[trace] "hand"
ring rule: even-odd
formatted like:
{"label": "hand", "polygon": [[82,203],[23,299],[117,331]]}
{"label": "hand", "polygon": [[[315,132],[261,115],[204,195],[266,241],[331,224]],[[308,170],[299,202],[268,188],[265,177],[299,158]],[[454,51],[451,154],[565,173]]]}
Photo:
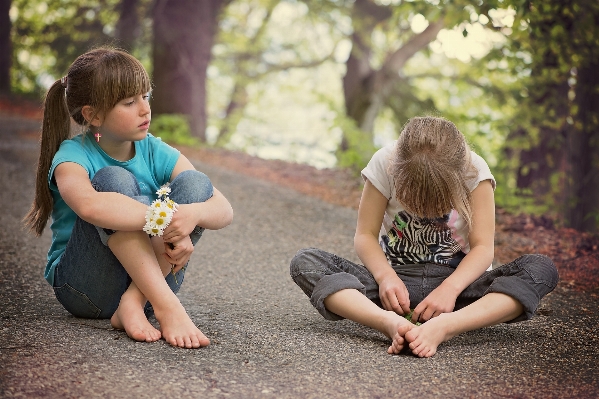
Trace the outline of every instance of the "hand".
{"label": "hand", "polygon": [[448,313],[453,311],[457,297],[453,290],[447,287],[441,285],[434,290],[421,302],[416,307],[412,315],[412,319],[414,322],[418,321],[422,323],[429,320],[434,317],[438,316],[443,313]]}
{"label": "hand", "polygon": [[164,242],[165,249],[164,256],[167,261],[173,266],[173,271],[176,273],[187,264],[194,250],[194,247],[189,236],[187,236],[179,241],[174,243]]}
{"label": "hand", "polygon": [[400,315],[404,315],[410,313],[410,305],[409,294],[402,280],[396,274],[392,274],[382,279],[379,283],[379,296],[384,309],[389,311],[393,311]]}
{"label": "hand", "polygon": [[173,243],[181,241],[184,237],[189,236],[196,226],[196,216],[192,208],[187,204],[179,204],[176,212],[174,213],[171,221],[163,233],[163,241]]}

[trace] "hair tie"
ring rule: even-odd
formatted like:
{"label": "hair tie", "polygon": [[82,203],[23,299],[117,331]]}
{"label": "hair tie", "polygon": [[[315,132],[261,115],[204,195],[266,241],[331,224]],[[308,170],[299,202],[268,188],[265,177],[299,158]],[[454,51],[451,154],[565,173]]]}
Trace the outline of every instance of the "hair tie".
{"label": "hair tie", "polygon": [[67,88],[68,81],[66,80],[68,79],[67,76],[65,76],[60,79],[62,87]]}

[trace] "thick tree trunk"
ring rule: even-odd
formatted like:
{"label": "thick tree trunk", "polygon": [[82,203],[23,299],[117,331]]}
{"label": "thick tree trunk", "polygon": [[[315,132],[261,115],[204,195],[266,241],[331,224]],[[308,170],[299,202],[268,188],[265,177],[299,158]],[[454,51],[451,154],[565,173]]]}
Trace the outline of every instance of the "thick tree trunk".
{"label": "thick tree trunk", "polygon": [[188,115],[192,134],[205,142],[207,121],[206,110],[206,83],[207,69],[211,59],[211,51],[218,25],[218,16],[228,0],[157,0],[154,9],[154,18],[153,79],[155,86],[152,105],[154,113],[175,113]]}
{"label": "thick tree trunk", "polygon": [[10,20],[9,13],[11,6],[11,0],[0,0],[0,94],[7,94],[11,92],[10,74],[12,54],[11,37],[11,27],[12,25]]}
{"label": "thick tree trunk", "polygon": [[119,19],[116,26],[116,38],[118,41],[120,46],[128,51],[132,51],[134,47],[136,39],[141,35],[141,27],[137,10],[139,2],[138,0],[122,0],[118,6],[119,10]]}
{"label": "thick tree trunk", "polygon": [[[530,148],[520,152],[517,176],[517,186],[521,189],[529,190],[531,196],[541,203],[551,196],[556,203],[564,204],[568,197],[567,182],[564,177],[568,172],[569,166],[569,152],[565,150],[573,127],[564,123],[560,128],[551,128],[543,125],[539,129],[538,138]],[[569,109],[567,102],[569,86],[566,81],[561,84],[543,88],[536,88],[538,96],[535,102],[537,107],[541,107],[550,99],[556,100],[552,109],[554,113],[553,119],[565,121],[568,115]],[[530,137],[528,132],[519,130],[510,136],[510,140],[522,137]],[[541,69],[533,72],[538,75]]]}
{"label": "thick tree trunk", "polygon": [[569,140],[570,180],[571,187],[566,216],[569,226],[580,230],[599,233],[599,97],[599,58],[592,63],[578,70],[578,81],[576,87],[576,97],[575,101],[578,107],[578,112],[575,119],[576,123]]}

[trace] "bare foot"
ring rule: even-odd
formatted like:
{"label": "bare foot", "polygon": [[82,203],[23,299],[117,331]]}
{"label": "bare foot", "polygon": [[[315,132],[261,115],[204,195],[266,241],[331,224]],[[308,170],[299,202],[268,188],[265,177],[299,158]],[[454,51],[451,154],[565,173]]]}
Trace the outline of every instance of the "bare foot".
{"label": "bare foot", "polygon": [[421,325],[416,327],[405,333],[405,340],[409,342],[409,346],[414,355],[421,357],[430,357],[435,354],[439,344],[453,338],[456,334],[451,333],[448,327],[447,318],[451,315],[444,313],[427,321]]}
{"label": "bare foot", "polygon": [[156,317],[160,324],[163,338],[171,345],[183,348],[198,348],[210,345],[210,340],[197,328],[186,312],[182,305],[178,302],[178,306],[174,306],[166,311],[154,308]]}
{"label": "bare foot", "polygon": [[127,335],[131,338],[137,341],[153,342],[159,340],[161,337],[161,332],[152,326],[147,319],[143,311],[143,309],[137,301],[128,299],[124,294],[117,309],[111,318],[111,324],[113,328],[126,331]]}
{"label": "bare foot", "polygon": [[416,326],[403,317],[395,313],[396,312],[387,311],[387,317],[385,321],[385,329],[384,333],[393,341],[387,352],[390,354],[399,354],[406,343],[405,334]]}

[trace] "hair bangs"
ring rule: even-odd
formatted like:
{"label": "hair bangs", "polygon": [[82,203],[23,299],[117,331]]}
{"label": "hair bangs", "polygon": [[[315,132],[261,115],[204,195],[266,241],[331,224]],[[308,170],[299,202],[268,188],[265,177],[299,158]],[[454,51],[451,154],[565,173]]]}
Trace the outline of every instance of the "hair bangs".
{"label": "hair bangs", "polygon": [[92,101],[99,111],[107,111],[114,107],[121,100],[151,91],[151,82],[149,77],[142,64],[132,56],[123,52],[112,52],[104,55],[105,62],[101,63],[100,67],[95,76],[96,81],[93,86]]}

